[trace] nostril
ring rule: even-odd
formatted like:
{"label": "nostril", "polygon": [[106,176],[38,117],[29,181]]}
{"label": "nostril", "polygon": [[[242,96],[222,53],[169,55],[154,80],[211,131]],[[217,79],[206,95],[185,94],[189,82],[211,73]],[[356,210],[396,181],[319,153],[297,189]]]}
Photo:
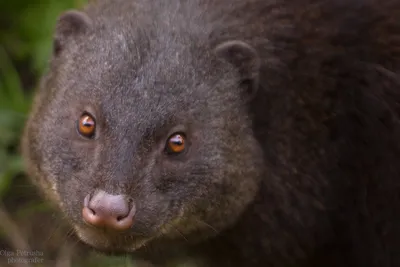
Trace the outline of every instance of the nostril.
{"label": "nostril", "polygon": [[100,227],[105,227],[110,228],[116,230],[125,230],[129,229],[132,225],[134,216],[136,211],[134,203],[131,199],[127,199],[122,195],[112,195],[107,193],[103,191],[100,191],[93,195],[93,197],[87,195],[84,200],[84,206],[82,215],[85,222],[93,226]]}
{"label": "nostril", "polygon": [[90,208],[87,209],[94,215],[96,215],[96,214],[95,210],[94,210]]}
{"label": "nostril", "polygon": [[93,209],[89,207],[89,203],[91,196],[89,193],[85,198],[84,200],[84,204],[85,214],[88,215],[96,215],[96,211]]}

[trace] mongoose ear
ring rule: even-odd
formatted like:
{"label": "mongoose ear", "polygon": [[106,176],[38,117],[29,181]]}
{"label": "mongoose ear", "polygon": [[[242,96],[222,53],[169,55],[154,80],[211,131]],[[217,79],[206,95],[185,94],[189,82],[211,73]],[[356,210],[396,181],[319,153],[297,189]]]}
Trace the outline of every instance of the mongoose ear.
{"label": "mongoose ear", "polygon": [[238,71],[241,78],[241,84],[246,87],[246,89],[250,95],[250,97],[254,96],[258,88],[259,84],[260,59],[257,52],[253,47],[246,43],[242,41],[236,40],[227,41],[216,46],[215,51],[218,57],[228,62],[234,66]]}
{"label": "mongoose ear", "polygon": [[56,24],[55,33],[53,44],[53,52],[56,56],[71,39],[78,35],[82,34],[91,26],[92,22],[88,15],[80,11],[74,10],[69,10],[60,15]]}

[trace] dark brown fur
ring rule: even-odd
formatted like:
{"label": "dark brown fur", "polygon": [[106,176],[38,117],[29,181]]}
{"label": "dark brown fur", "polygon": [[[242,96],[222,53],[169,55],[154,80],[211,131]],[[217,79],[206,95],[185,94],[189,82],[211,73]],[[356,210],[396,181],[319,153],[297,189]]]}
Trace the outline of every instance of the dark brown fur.
{"label": "dark brown fur", "polygon": [[[390,0],[245,0],[135,0],[116,0],[93,3],[82,13],[66,13],[57,24],[54,53],[48,74],[44,77],[27,125],[23,145],[27,168],[34,181],[65,213],[81,239],[100,250],[126,252],[162,265],[171,260],[192,257],[201,266],[274,266],[278,267],[343,266],[360,266],[389,267],[400,266],[400,105],[400,1]],[[113,234],[88,227],[82,222],[81,210],[84,197],[98,189],[117,194],[124,194],[134,199],[138,211],[131,231],[121,234]],[[169,134],[178,129],[187,132],[190,147],[189,152],[178,158],[166,157],[161,151]],[[98,130],[95,140],[84,140],[76,133],[76,121],[84,110],[96,115]],[[234,50],[227,41],[239,44]]]}

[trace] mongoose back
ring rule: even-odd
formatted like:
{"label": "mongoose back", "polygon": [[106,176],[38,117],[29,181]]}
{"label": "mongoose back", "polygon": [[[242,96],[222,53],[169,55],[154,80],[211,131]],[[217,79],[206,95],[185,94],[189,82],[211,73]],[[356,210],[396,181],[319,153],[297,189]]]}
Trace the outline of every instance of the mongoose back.
{"label": "mongoose back", "polygon": [[54,47],[48,70],[36,95],[24,135],[22,147],[28,173],[47,198],[63,212],[81,241],[101,251],[115,253],[127,253],[161,266],[177,260],[193,259],[198,266],[311,267],[356,266],[389,267],[400,266],[400,19],[400,1],[394,0],[148,0],[97,0],[82,10],[70,10],[60,15],[54,34]]}

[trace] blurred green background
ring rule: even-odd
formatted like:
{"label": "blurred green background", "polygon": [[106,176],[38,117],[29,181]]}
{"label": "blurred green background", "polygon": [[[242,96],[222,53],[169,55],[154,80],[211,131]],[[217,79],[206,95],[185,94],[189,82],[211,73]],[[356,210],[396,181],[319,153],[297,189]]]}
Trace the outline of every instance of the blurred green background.
{"label": "blurred green background", "polygon": [[[80,7],[85,4],[86,0],[16,0],[12,1],[0,0],[0,266],[50,266],[54,267],[83,266],[136,266],[129,258],[108,257],[98,254],[77,242],[70,234],[70,228],[63,224],[62,217],[53,211],[38,195],[34,187],[30,185],[23,173],[19,145],[21,133],[30,107],[33,91],[37,88],[40,76],[46,71],[47,63],[52,47],[52,35],[56,20],[60,13],[67,9]],[[28,251],[38,251],[37,257],[42,263],[38,264],[30,263],[10,263],[17,249],[22,249]],[[36,258],[32,256],[26,259]]]}

